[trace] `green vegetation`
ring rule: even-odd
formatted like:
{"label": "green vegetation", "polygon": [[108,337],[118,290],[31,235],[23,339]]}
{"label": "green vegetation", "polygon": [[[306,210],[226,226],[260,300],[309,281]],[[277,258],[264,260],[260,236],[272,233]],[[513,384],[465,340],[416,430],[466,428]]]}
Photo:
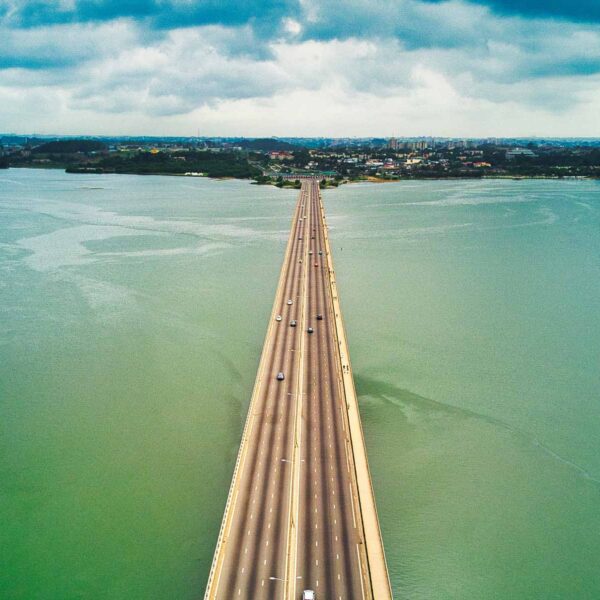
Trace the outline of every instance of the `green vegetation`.
{"label": "green vegetation", "polygon": [[13,167],[62,168],[71,173],[111,173],[177,175],[187,174],[213,177],[252,178],[257,185],[274,185],[280,188],[300,188],[300,176],[318,176],[322,188],[331,188],[350,181],[393,181],[405,179],[505,178],[580,177],[600,178],[600,140],[593,145],[525,143],[521,145],[484,140],[480,143],[447,141],[437,142],[431,140],[395,142],[394,146],[383,146],[383,141],[373,139],[364,144],[321,145],[318,149],[300,139],[297,144],[274,138],[246,140],[191,142],[183,140],[141,139],[114,140],[66,139],[47,142],[38,138],[19,138],[9,137],[11,146],[0,163],[0,168]]}
{"label": "green vegetation", "polygon": [[240,146],[250,149],[264,152],[279,151],[298,151],[299,147],[289,143],[275,139],[268,138],[241,141]]}
{"label": "green vegetation", "polygon": [[342,178],[336,178],[333,180],[328,180],[324,178],[319,182],[319,185],[320,189],[324,189],[334,187],[338,187],[340,182]]}
{"label": "green vegetation", "polygon": [[261,174],[260,175],[256,175],[254,178],[254,182],[258,185],[269,185],[273,183],[273,182],[272,178]]}
{"label": "green vegetation", "polygon": [[[299,179],[294,180],[288,179],[284,179],[281,175],[274,180],[274,186],[281,188],[286,188],[301,189],[301,183]],[[269,182],[273,183],[273,179],[268,178]],[[265,181],[264,183],[269,183]]]}
{"label": "green vegetation", "polygon": [[107,173],[148,174],[170,174],[201,173],[210,177],[253,178],[261,173],[249,163],[246,157],[237,153],[201,151],[183,151],[175,153],[160,152],[156,153],[148,152],[140,152],[129,154],[112,154],[92,163],[88,162],[75,165],[68,168],[67,172],[81,173],[93,171]]}
{"label": "green vegetation", "polygon": [[76,140],[65,140],[48,142],[36,147],[32,151],[33,154],[65,154],[99,152],[108,152],[108,146],[101,142],[92,140],[78,139]]}

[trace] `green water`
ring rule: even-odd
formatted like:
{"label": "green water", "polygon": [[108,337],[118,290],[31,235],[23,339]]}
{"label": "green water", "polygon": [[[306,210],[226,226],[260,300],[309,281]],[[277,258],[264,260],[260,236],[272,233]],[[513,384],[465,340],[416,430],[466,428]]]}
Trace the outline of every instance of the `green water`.
{"label": "green water", "polygon": [[600,184],[596,182],[490,181],[482,182],[408,182],[396,185],[347,187],[326,195],[339,282],[393,587],[397,598],[561,599],[600,598]]}
{"label": "green water", "polygon": [[[196,599],[202,597],[285,245],[296,193],[234,181],[130,176],[69,176],[57,171],[11,170],[0,174],[0,597],[12,599]],[[600,598],[600,310],[600,184],[593,182],[411,182],[389,185],[351,185],[324,194],[392,583],[397,598]]]}

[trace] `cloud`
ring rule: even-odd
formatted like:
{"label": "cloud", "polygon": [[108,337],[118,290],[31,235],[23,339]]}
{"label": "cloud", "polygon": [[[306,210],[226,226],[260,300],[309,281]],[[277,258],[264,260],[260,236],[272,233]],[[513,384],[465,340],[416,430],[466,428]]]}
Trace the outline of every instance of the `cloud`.
{"label": "cloud", "polygon": [[[548,17],[586,22],[600,22],[600,5],[597,0],[580,0],[575,2],[568,0],[471,0],[472,2],[488,6],[501,14],[516,14],[525,16]],[[426,0],[433,3],[440,3],[446,0]]]}
{"label": "cloud", "polygon": [[102,0],[0,0],[0,14],[6,24],[15,27],[27,28],[58,24],[100,22],[123,18],[129,18],[145,22],[147,27],[166,29],[203,25],[215,25],[236,26],[254,23],[258,29],[270,30],[274,27],[279,29],[281,19],[300,10],[298,0]]}
{"label": "cloud", "polygon": [[120,20],[97,25],[67,25],[47,26],[31,29],[13,29],[0,25],[0,69],[20,68],[25,69],[54,69],[79,65],[88,61],[95,61],[118,54],[124,48],[143,43],[144,36],[130,23]]}
{"label": "cloud", "polygon": [[475,135],[501,123],[507,131],[516,125],[598,133],[599,120],[589,108],[598,100],[600,65],[600,23],[543,17],[544,11],[532,11],[529,17],[511,9],[509,0],[315,0],[263,1],[123,0],[0,0],[0,97],[6,104],[0,115],[0,129],[23,131],[26,125],[44,131],[127,133],[188,133],[197,129],[215,134],[302,134],[302,127],[338,135],[376,133],[406,133],[408,129],[435,134],[452,129],[459,135]]}
{"label": "cloud", "polygon": [[221,99],[271,96],[276,89],[288,86],[290,77],[269,60],[259,60],[251,56],[222,48],[224,39],[229,39],[231,32],[220,28],[209,27],[173,30],[158,44],[147,47],[134,47],[124,51],[118,56],[88,66],[73,94],[71,102],[74,107],[110,112],[131,112],[137,110],[153,115],[165,115],[187,113],[199,106],[213,104]]}

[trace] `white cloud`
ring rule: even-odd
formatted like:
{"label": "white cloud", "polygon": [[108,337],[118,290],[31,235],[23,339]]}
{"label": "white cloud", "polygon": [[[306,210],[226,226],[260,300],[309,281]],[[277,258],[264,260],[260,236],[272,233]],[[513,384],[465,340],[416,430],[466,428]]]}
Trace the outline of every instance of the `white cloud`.
{"label": "white cloud", "polygon": [[[261,40],[250,25],[237,27],[209,26],[191,27],[155,32],[127,18],[98,25],[62,25],[0,31],[4,35],[0,55],[0,130],[74,133],[189,134],[199,129],[205,135],[419,135],[600,135],[600,26],[495,16],[485,8],[472,6],[458,0],[427,5],[416,0],[346,1],[344,13],[335,2],[303,0],[304,14],[282,20],[282,37]],[[374,17],[362,28],[353,23],[368,11]],[[328,20],[337,13],[341,16],[337,35]],[[355,35],[341,35],[344,28]]]}
{"label": "white cloud", "polygon": [[301,33],[302,29],[302,25],[296,20],[291,18],[285,18],[283,21],[283,27],[285,31],[293,36],[296,36]]}

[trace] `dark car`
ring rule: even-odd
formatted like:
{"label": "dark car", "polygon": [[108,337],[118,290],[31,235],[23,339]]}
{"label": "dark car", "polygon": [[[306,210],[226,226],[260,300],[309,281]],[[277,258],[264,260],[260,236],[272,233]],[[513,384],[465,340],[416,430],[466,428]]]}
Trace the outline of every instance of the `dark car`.
{"label": "dark car", "polygon": [[311,334],[314,332],[314,329],[311,327],[308,327],[307,331],[310,335]]}
{"label": "dark car", "polygon": [[317,320],[323,320],[323,315],[321,314],[317,314],[316,316]]}

